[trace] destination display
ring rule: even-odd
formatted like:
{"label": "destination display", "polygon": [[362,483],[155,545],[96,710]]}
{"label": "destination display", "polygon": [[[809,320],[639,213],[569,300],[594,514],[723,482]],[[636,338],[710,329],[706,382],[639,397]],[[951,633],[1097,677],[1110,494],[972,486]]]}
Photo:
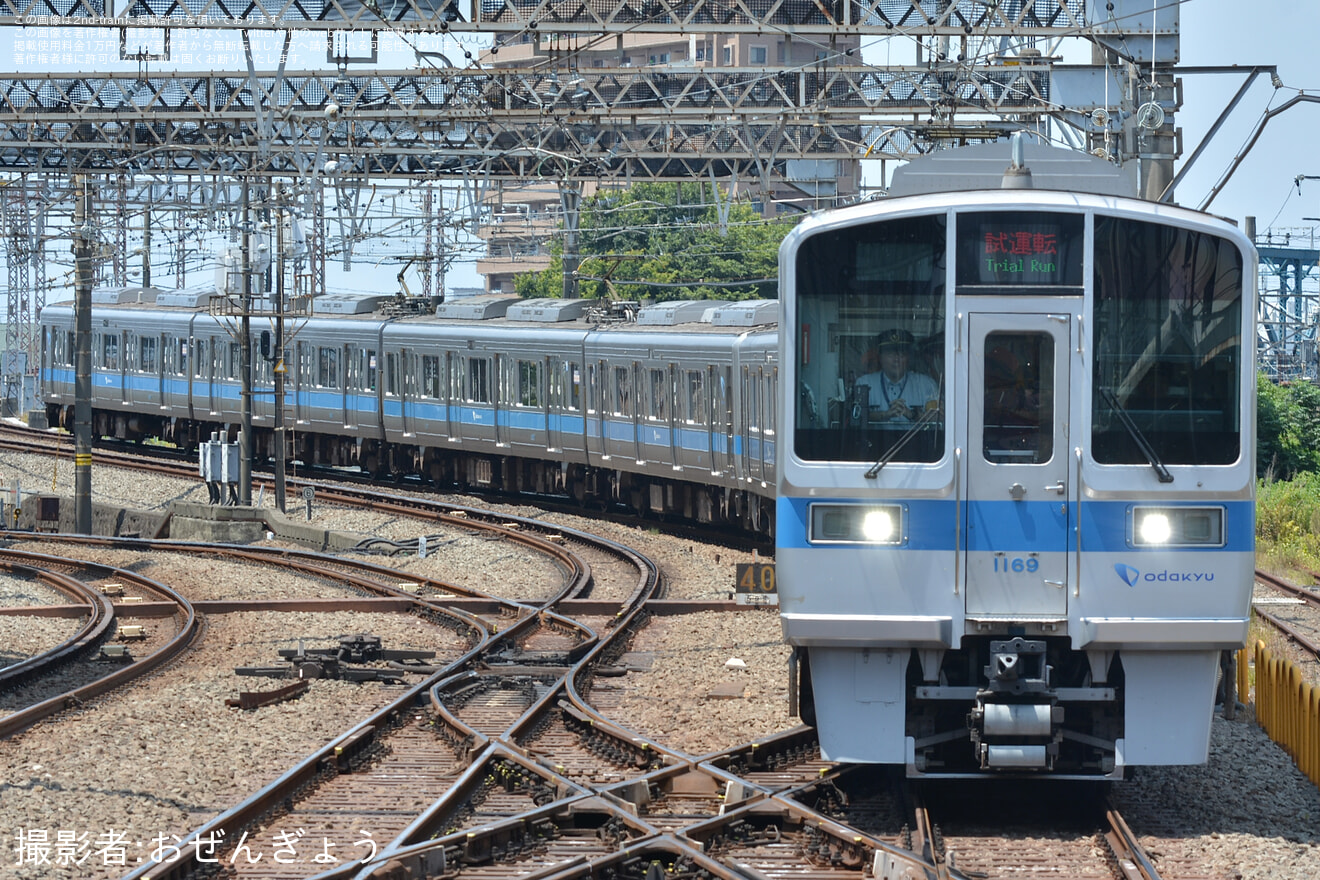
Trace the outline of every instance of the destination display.
{"label": "destination display", "polygon": [[959,288],[1048,287],[1081,287],[1084,244],[1084,221],[1081,215],[1016,212],[976,212],[957,215],[957,281]]}

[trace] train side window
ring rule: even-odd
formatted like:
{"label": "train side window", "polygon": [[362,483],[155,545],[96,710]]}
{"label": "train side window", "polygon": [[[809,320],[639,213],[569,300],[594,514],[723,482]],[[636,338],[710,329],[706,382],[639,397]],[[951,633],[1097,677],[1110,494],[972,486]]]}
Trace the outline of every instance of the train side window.
{"label": "train side window", "polygon": [[124,369],[128,371],[136,371],[138,368],[137,351],[137,336],[131,331],[124,331],[122,343],[122,357]]}
{"label": "train side window", "polygon": [[156,373],[158,369],[157,357],[158,347],[158,339],[154,337],[144,337],[139,340],[139,370],[148,373]]}
{"label": "train side window", "polygon": [[422,355],[422,383],[421,396],[436,399],[441,399],[440,362],[439,357],[434,355]]}
{"label": "train side window", "polygon": [[77,353],[76,336],[74,332],[70,331],[66,333],[65,346],[66,357],[64,363],[75,366]]}
{"label": "train side window", "polygon": [[386,353],[386,360],[385,394],[392,396],[398,396],[398,355],[395,353]]}
{"label": "train side window", "polygon": [[597,412],[602,408],[600,403],[601,397],[601,393],[599,385],[598,376],[603,375],[603,371],[598,371],[596,364],[591,364],[587,366],[587,399],[586,403],[588,412],[593,413]]}
{"label": "train side window", "polygon": [[758,375],[744,368],[744,385],[743,415],[744,425],[751,430],[759,430],[761,412],[760,411],[760,391]]}
{"label": "train side window", "polygon": [[468,380],[467,399],[472,402],[491,403],[489,388],[489,361],[483,357],[470,357],[468,361],[468,368],[467,372]]}
{"label": "train side window", "polygon": [[581,398],[581,390],[582,379],[580,366],[574,362],[567,363],[568,397],[565,403],[565,408],[572,411],[579,411],[582,405]]}
{"label": "train side window", "polygon": [[197,378],[204,378],[206,375],[206,364],[207,344],[205,339],[195,339],[193,344],[194,360],[194,364],[193,375]]}
{"label": "train side window", "polygon": [[716,374],[715,386],[713,390],[713,399],[712,416],[715,421],[713,423],[719,426],[722,430],[729,427],[729,402],[728,391],[729,379],[726,373],[722,371]]}
{"label": "train side window", "polygon": [[241,365],[241,351],[239,343],[231,341],[228,346],[228,357],[226,363],[226,376],[230,379],[238,379],[240,375]]}
{"label": "train side window", "polygon": [[101,340],[99,366],[107,370],[119,370],[119,339],[118,334],[103,334]]}
{"label": "train side window", "polygon": [[566,384],[565,368],[563,362],[555,358],[548,358],[546,364],[545,374],[546,382],[546,391],[545,398],[547,407],[554,409],[562,409],[565,403],[566,393],[565,382]]}
{"label": "train side window", "polygon": [[318,362],[317,385],[322,387],[338,388],[338,351],[332,347],[319,347],[318,352]]}
{"label": "train side window", "polygon": [[376,391],[376,376],[377,368],[375,351],[367,349],[357,348],[346,351],[345,359],[346,377],[348,388],[359,391]]}
{"label": "train side window", "polygon": [[305,384],[311,385],[316,374],[316,357],[317,349],[310,344],[299,342],[297,348],[299,353],[298,370],[298,386]]}
{"label": "train side window", "polygon": [[685,403],[685,421],[691,424],[704,424],[706,420],[705,416],[706,410],[704,394],[704,375],[701,371],[691,370],[687,372]]}
{"label": "train side window", "polygon": [[495,362],[497,383],[494,389],[497,401],[504,406],[514,406],[518,401],[518,382],[517,378],[518,362],[510,358],[497,356]]}
{"label": "train side window", "polygon": [[346,347],[344,354],[344,364],[345,386],[347,390],[356,390],[361,388],[362,367],[361,362],[361,350],[355,350]]}
{"label": "train side window", "polygon": [[651,405],[650,415],[653,420],[664,421],[668,419],[668,410],[669,394],[667,389],[666,376],[667,371],[660,369],[649,369]]}
{"label": "train side window", "polygon": [[624,416],[632,416],[631,394],[632,390],[631,372],[628,367],[615,367],[614,372],[615,407],[614,414]]}
{"label": "train side window", "polygon": [[541,405],[540,381],[541,369],[540,362],[520,360],[518,364],[518,403],[523,406],[536,407]]}

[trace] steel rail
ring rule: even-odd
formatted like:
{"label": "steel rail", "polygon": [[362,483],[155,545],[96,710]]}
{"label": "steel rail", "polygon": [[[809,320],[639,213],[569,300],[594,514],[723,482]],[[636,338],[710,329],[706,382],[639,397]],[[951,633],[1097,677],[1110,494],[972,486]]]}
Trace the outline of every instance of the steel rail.
{"label": "steel rail", "polygon": [[15,687],[24,680],[52,672],[60,666],[96,649],[109,634],[116,621],[112,602],[108,597],[77,580],[61,573],[45,570],[30,564],[18,564],[5,559],[0,565],[11,574],[26,574],[88,607],[87,619],[77,632],[63,642],[47,651],[0,669],[0,690]]}
{"label": "steel rail", "polygon": [[1293,584],[1269,573],[1256,568],[1255,573],[1256,579],[1265,583],[1272,587],[1288,594],[1293,597],[1302,599],[1310,604],[1320,608],[1320,593]]}
{"label": "steel rail", "polygon": [[[689,866],[700,853],[685,840],[651,825],[643,811],[651,786],[665,787],[694,773],[708,778],[711,791],[726,791],[727,816],[719,816],[720,799],[712,799],[710,817],[693,825],[716,837],[762,819],[760,812],[776,787],[740,777],[719,764],[673,752],[604,718],[589,705],[590,662],[611,662],[611,649],[647,621],[646,603],[662,586],[659,570],[638,556],[638,584],[611,626],[611,636],[594,641],[584,635],[579,644],[587,651],[573,671],[565,674],[497,740],[492,741],[462,723],[446,708],[443,687],[460,688],[498,670],[478,671],[475,659],[453,672],[433,689],[432,708],[450,730],[468,770],[462,783],[422,815],[369,865],[361,868],[360,877],[399,861],[415,864],[449,860],[450,866],[470,848],[477,859],[483,847],[500,848],[499,835],[522,835],[528,821],[528,814],[463,832],[463,851],[455,850],[452,837],[441,843],[427,840],[466,798],[478,781],[498,766],[517,767],[566,794],[575,806],[558,808],[570,816],[588,803],[612,816],[611,822],[633,829],[618,841],[618,851],[571,863],[564,862],[533,872],[532,876],[574,876],[576,872],[620,858],[626,862],[645,852],[667,864],[672,859]],[[613,741],[618,752],[639,757],[648,770],[641,776],[611,785],[588,797],[580,787],[547,764],[550,759],[517,745],[516,740],[534,727],[537,718],[556,711],[576,722],[593,737]],[[814,842],[858,871],[871,858],[916,871],[912,876],[931,876],[934,866],[914,855],[857,832],[803,806],[787,801],[777,804],[771,812],[808,832]],[[346,733],[333,757],[304,764],[304,773],[291,772],[286,790],[310,785],[359,759],[392,723],[386,719]],[[806,758],[802,778],[822,780],[814,737],[806,727],[752,743],[746,760],[768,759],[776,764]],[[541,622],[557,620],[547,606],[536,614],[527,614],[500,635],[514,642]],[[199,836],[220,829],[230,832],[260,820],[263,811],[257,806],[244,818],[238,805],[226,821],[194,832]],[[747,877],[745,866],[725,862],[705,862],[714,872],[710,876]],[[529,527],[549,530],[574,540],[591,540],[591,536],[532,520]],[[333,876],[347,876],[353,867],[347,865]],[[637,555],[619,544],[620,555]],[[469,513],[459,519],[468,525],[474,517]],[[391,579],[399,576],[393,569],[383,569]],[[491,638],[485,648],[493,649],[498,638]],[[282,555],[288,551],[261,550]]]}
{"label": "steel rail", "polygon": [[[158,880],[188,876],[199,867],[197,844],[200,839],[238,841],[242,830],[256,826],[275,811],[287,809],[307,793],[346,771],[383,741],[429,696],[432,710],[438,715],[447,715],[442,701],[435,694],[439,683],[470,672],[484,655],[520,638],[543,621],[554,620],[565,626],[574,626],[573,621],[555,613],[552,605],[582,590],[590,578],[590,568],[580,560],[569,565],[572,576],[566,577],[559,594],[538,606],[491,597],[474,590],[442,585],[444,589],[460,591],[465,595],[484,597],[519,618],[510,626],[497,633],[473,616],[445,607],[442,599],[432,600],[407,593],[410,598],[436,612],[461,617],[475,630],[473,645],[464,654],[326,746],[310,754],[289,771],[234,807],[189,833],[178,845],[183,853],[192,847],[194,858],[182,857],[174,862],[143,864],[125,878],[148,877]],[[395,582],[401,576],[394,569],[303,552],[261,548],[236,548],[225,545],[204,545],[204,549],[214,552],[217,546],[236,556],[252,554],[308,567],[328,571],[344,564],[358,572],[369,571]],[[495,524],[496,515],[483,512],[482,518],[466,512],[461,516],[451,515],[455,524],[494,530],[560,560],[572,560],[576,555],[549,541]],[[183,549],[191,545],[136,539],[132,542]],[[379,588],[392,593],[397,590],[383,582]],[[361,575],[354,575],[354,583],[362,585]],[[423,578],[417,581],[428,585],[436,583]],[[588,629],[583,639],[595,638]],[[518,516],[517,521],[535,522]]]}
{"label": "steel rail", "polygon": [[[1253,612],[1315,658],[1320,661],[1320,643],[1300,631],[1290,623],[1281,619],[1275,614],[1253,605]],[[1320,593],[1295,585],[1276,576],[1257,569],[1255,573],[1256,580],[1266,583],[1271,587],[1303,601],[1320,613]]]}
{"label": "steel rail", "polygon": [[1254,613],[1279,631],[1287,638],[1311,654],[1315,659],[1320,660],[1320,644],[1300,632],[1290,624],[1282,620],[1275,615],[1259,608],[1253,608]]}
{"label": "steel rail", "polygon": [[[402,695],[320,748],[305,757],[289,770],[257,792],[186,835],[178,844],[181,853],[192,851],[194,858],[184,856],[167,863],[146,862],[124,877],[157,880],[191,877],[203,864],[196,859],[198,841],[204,837],[213,840],[238,841],[242,830],[256,825],[284,804],[293,802],[300,793],[312,789],[323,777],[349,771],[356,760],[372,748],[407,715],[412,713],[442,672],[429,677],[407,689]],[[452,664],[450,668],[465,666],[477,658],[492,638],[491,630],[478,617],[414,596],[413,600],[437,614],[453,618],[471,630],[472,645]]]}
{"label": "steel rail", "polygon": [[1111,797],[1107,803],[1105,813],[1106,822],[1109,827],[1105,833],[1105,839],[1118,862],[1118,867],[1122,874],[1123,880],[1160,880],[1160,875],[1113,802]]}
{"label": "steel rail", "polygon": [[[166,585],[127,570],[91,563],[82,563],[44,554],[23,554],[32,558],[34,566],[40,558],[48,559],[51,566],[81,565],[89,569],[111,572],[113,577],[144,585],[164,596],[176,606],[175,618],[182,618],[174,636],[156,651],[92,682],[46,700],[0,719],[0,740],[27,729],[38,722],[69,708],[75,708],[122,685],[137,679],[171,661],[189,646],[201,631],[201,621],[191,604],[182,596]],[[8,555],[21,551],[5,550]]]}

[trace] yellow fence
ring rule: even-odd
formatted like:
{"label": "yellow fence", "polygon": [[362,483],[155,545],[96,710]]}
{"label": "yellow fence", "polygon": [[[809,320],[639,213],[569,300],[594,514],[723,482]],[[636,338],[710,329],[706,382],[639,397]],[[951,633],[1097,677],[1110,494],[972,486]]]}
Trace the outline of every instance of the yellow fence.
{"label": "yellow fence", "polygon": [[[1275,656],[1262,641],[1257,641],[1254,648],[1255,708],[1257,721],[1270,737],[1284,748],[1305,775],[1316,784],[1320,786],[1320,688],[1304,682],[1299,669],[1286,658]],[[1245,647],[1237,653],[1237,684],[1240,697],[1245,703],[1249,690],[1249,661],[1253,659]]]}

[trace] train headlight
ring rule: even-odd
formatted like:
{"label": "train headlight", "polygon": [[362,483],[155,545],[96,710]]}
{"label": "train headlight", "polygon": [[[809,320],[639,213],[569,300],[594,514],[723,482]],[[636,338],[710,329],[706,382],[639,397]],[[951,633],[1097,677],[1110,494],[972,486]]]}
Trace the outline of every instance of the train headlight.
{"label": "train headlight", "polygon": [[1134,546],[1186,547],[1191,546],[1224,546],[1224,509],[1217,507],[1133,507],[1131,539]]}
{"label": "train headlight", "polygon": [[889,511],[882,509],[869,511],[864,517],[862,523],[862,533],[867,541],[878,543],[884,543],[889,541],[894,533],[896,524],[893,517]]}
{"label": "train headlight", "polygon": [[1138,529],[1139,543],[1152,544],[1164,544],[1168,542],[1172,533],[1168,516],[1160,512],[1150,512],[1142,517]]}
{"label": "train headlight", "polygon": [[904,537],[902,505],[824,504],[812,504],[810,510],[810,524],[809,541],[814,544],[874,544],[897,545],[902,543]]}

